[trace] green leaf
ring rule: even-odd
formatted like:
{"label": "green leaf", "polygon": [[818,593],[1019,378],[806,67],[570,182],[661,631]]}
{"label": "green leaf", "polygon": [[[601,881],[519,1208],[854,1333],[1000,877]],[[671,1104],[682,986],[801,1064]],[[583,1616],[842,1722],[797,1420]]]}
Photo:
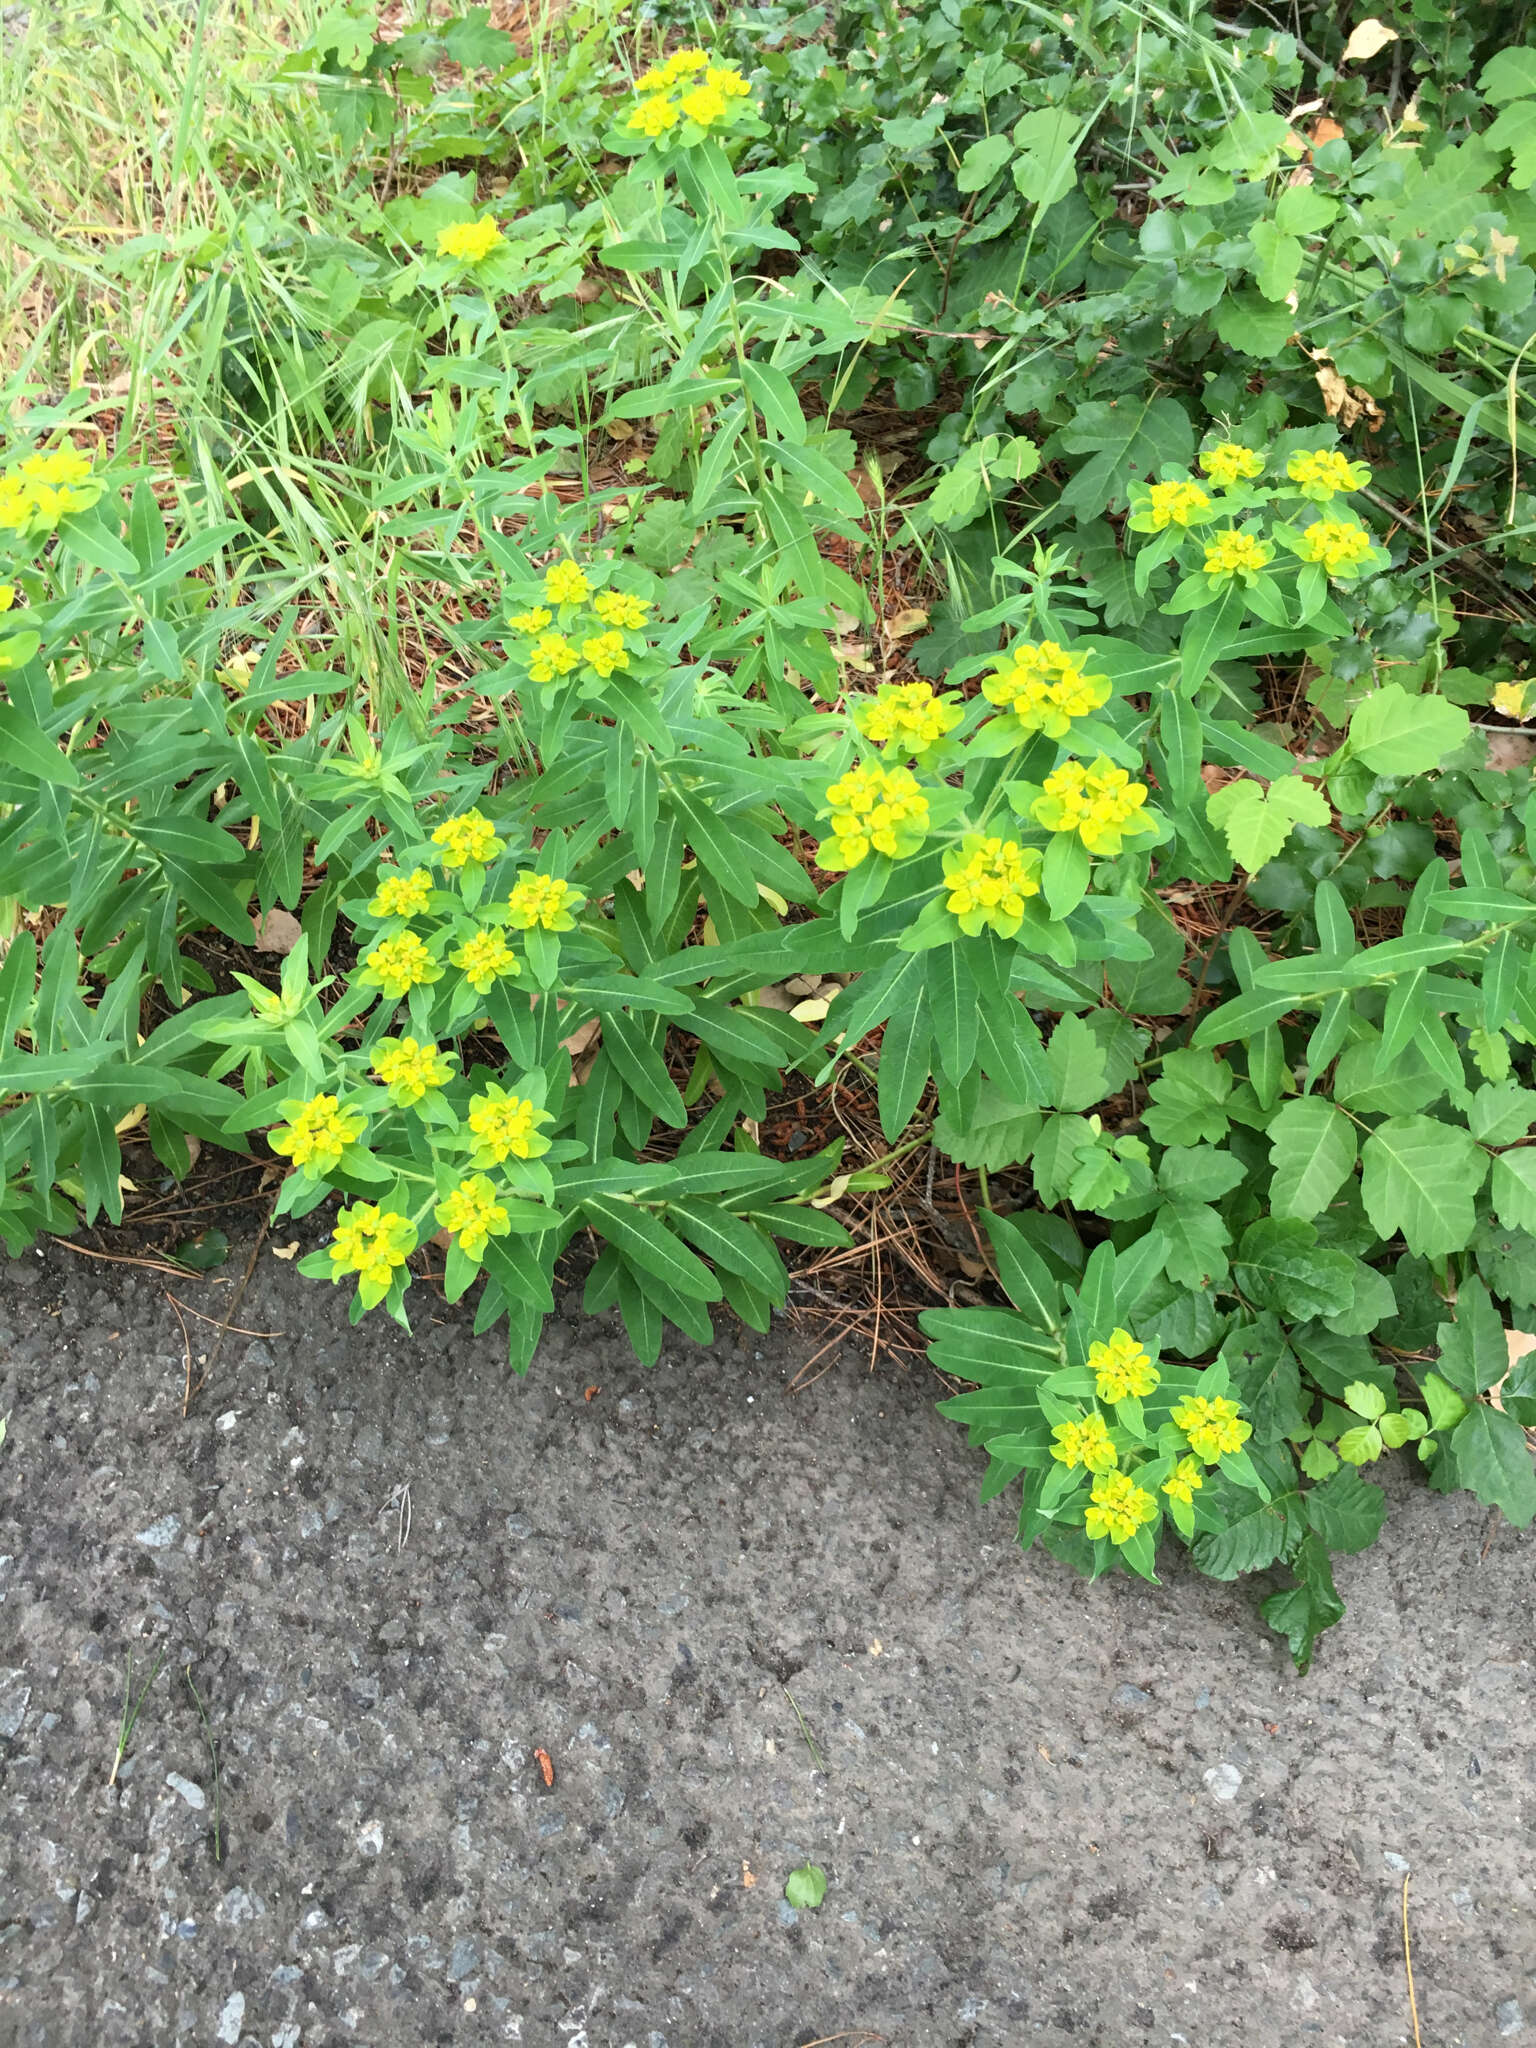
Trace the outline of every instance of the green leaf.
{"label": "green leaf", "polygon": [[1329,1550],[1353,1554],[1370,1546],[1378,1537],[1386,1515],[1386,1495],[1381,1487],[1362,1478],[1356,1469],[1344,1469],[1303,1495],[1303,1509],[1310,1528]]}
{"label": "green leaf", "polygon": [[1074,1112],[1088,1109],[1105,1097],[1108,1065],[1105,1051],[1084,1017],[1071,1014],[1059,1018],[1045,1052],[1052,1079],[1052,1100],[1057,1108]]}
{"label": "green leaf", "polygon": [[1170,1199],[1194,1202],[1214,1202],[1245,1179],[1245,1166],[1232,1153],[1215,1147],[1202,1145],[1195,1147],[1171,1147],[1166,1150],[1158,1168],[1159,1187]]}
{"label": "green leaf", "polygon": [[34,777],[38,780],[64,787],[77,787],[81,779],[77,768],[34,720],[14,705],[0,703],[0,757],[5,769]]}
{"label": "green leaf", "polygon": [[808,1863],[791,1872],[785,1884],[784,1896],[790,1906],[798,1910],[815,1910],[819,1908],[826,1894],[828,1880],[824,1869],[819,1865]]}
{"label": "green leaf", "polygon": [[1014,153],[1014,144],[1008,135],[990,135],[972,144],[965,152],[956,175],[956,184],[959,191],[969,194],[979,191],[1008,164]]}
{"label": "green leaf", "polygon": [[1377,774],[1405,775],[1429,772],[1466,742],[1471,727],[1467,711],[1439,696],[1412,696],[1398,684],[1387,684],[1373,691],[1356,709],[1349,727],[1349,747],[1352,754]]}
{"label": "green leaf", "polygon": [[1507,1227],[1536,1234],[1536,1147],[1500,1153],[1493,1161],[1490,1188],[1490,1197],[1496,1214]]}
{"label": "green leaf", "polygon": [[1194,454],[1194,435],[1188,414],[1172,397],[1151,397],[1140,401],[1128,396],[1115,403],[1096,399],[1079,406],[1071,422],[1055,437],[1064,452],[1089,456],[1062,491],[1061,507],[1082,523],[1108,508],[1125,506],[1128,483],[1135,478],[1151,478],[1166,464],[1187,465]]}
{"label": "green leaf", "polygon": [[1025,1161],[1045,1121],[1041,1111],[1018,1105],[983,1077],[977,1087],[974,1106],[963,1128],[955,1123],[947,1107],[935,1120],[933,1142],[947,1157],[969,1167],[980,1167],[990,1172]]}
{"label": "green leaf", "polygon": [[1285,1638],[1297,1670],[1303,1676],[1310,1666],[1319,1634],[1339,1621],[1346,1610],[1334,1584],[1327,1546],[1311,1533],[1298,1545],[1289,1562],[1296,1581],[1291,1589],[1270,1596],[1261,1605],[1261,1612],[1268,1625]]}
{"label": "green leaf", "polygon": [[1049,208],[1073,189],[1077,181],[1077,149],[1083,133],[1081,119],[1061,105],[1027,111],[1014,125],[1012,141],[1019,154],[1013,165],[1013,181],[1023,197],[1040,209]]}
{"label": "green leaf", "polygon": [[636,1204],[603,1195],[586,1195],[580,1205],[601,1235],[639,1269],[650,1273],[682,1295],[704,1302],[720,1299],[720,1283],[699,1258],[647,1210]]}
{"label": "green leaf", "polygon": [[1431,1428],[1444,1431],[1453,1429],[1468,1412],[1468,1404],[1456,1390],[1438,1374],[1432,1371],[1425,1374],[1421,1383],[1421,1389],[1429,1416]]}
{"label": "green leaf", "polygon": [[1464,1129],[1423,1116],[1405,1116],[1386,1119],[1366,1140],[1362,1153],[1362,1197],[1366,1211],[1380,1238],[1390,1238],[1401,1230],[1411,1253],[1432,1258],[1466,1247],[1476,1227],[1475,1197],[1487,1171],[1488,1157]]}
{"label": "green leaf", "polygon": [[1250,239],[1253,250],[1252,272],[1261,293],[1271,302],[1284,302],[1293,289],[1299,275],[1304,253],[1302,242],[1293,235],[1282,232],[1274,222],[1261,219],[1250,228]]}
{"label": "green leaf", "polygon": [[1293,1535],[1298,1500],[1294,1494],[1252,1508],[1229,1523],[1225,1530],[1199,1535],[1192,1549],[1199,1570],[1224,1581],[1270,1566],[1282,1555]]}
{"label": "green leaf", "polygon": [[1472,1276],[1461,1284],[1456,1301],[1454,1322],[1439,1324],[1436,1335],[1440,1350],[1438,1370],[1441,1377],[1469,1400],[1501,1381],[1509,1369],[1509,1352],[1503,1320],[1482,1280]]}
{"label": "green leaf", "polygon": [[1521,1086],[1513,1080],[1506,1080],[1496,1085],[1483,1085],[1475,1091],[1468,1112],[1468,1123],[1473,1137],[1482,1144],[1493,1146],[1511,1145],[1527,1135],[1536,1119],[1536,1092]]}
{"label": "green leaf", "polygon": [[1228,1268],[1226,1249],[1231,1234],[1217,1211],[1206,1204],[1180,1201],[1165,1204],[1156,1213],[1156,1227],[1166,1240],[1165,1270],[1169,1278],[1193,1289],[1217,1287],[1226,1279]]}
{"label": "green leaf", "polygon": [[1486,1504],[1500,1508],[1514,1527],[1526,1528],[1536,1516],[1536,1470],[1522,1427],[1514,1418],[1481,1402],[1472,1407],[1450,1436],[1449,1447],[1458,1480]]}
{"label": "green leaf", "polygon": [[1166,1056],[1160,1076],[1150,1084],[1151,1105],[1143,1116],[1147,1128],[1158,1141],[1166,1145],[1192,1145],[1203,1141],[1216,1142],[1226,1135],[1230,1123],[1224,1106],[1233,1088],[1232,1070],[1212,1054],[1183,1048]]}
{"label": "green leaf", "polygon": [[1277,1217],[1310,1220],[1325,1209],[1352,1172],[1357,1152],[1356,1128],[1347,1116],[1321,1096],[1306,1096],[1284,1103],[1268,1128],[1273,1174],[1270,1191],[1270,1211]]}
{"label": "green leaf", "polygon": [[1221,830],[1234,860],[1251,872],[1267,864],[1281,851],[1295,825],[1303,823],[1325,828],[1332,820],[1332,810],[1324,793],[1300,776],[1286,776],[1271,783],[1267,795],[1258,781],[1246,778],[1226,783],[1208,798],[1206,807],[1211,823]]}
{"label": "green leaf", "polygon": [[1341,1313],[1351,1305],[1354,1292],[1354,1261],[1346,1253],[1318,1248],[1313,1224],[1301,1220],[1272,1216],[1259,1219],[1244,1232],[1234,1266],[1234,1277],[1240,1293],[1256,1307],[1273,1309],[1293,1320]]}
{"label": "green leaf", "polygon": [[1344,1391],[1345,1406],[1368,1422],[1377,1422],[1387,1410],[1387,1397],[1383,1390],[1373,1382],[1357,1381],[1349,1384]]}
{"label": "green leaf", "polygon": [[1482,71],[1479,83],[1482,96],[1495,105],[1501,106],[1514,99],[1536,98],[1536,49],[1516,46],[1501,49],[1492,56]]}

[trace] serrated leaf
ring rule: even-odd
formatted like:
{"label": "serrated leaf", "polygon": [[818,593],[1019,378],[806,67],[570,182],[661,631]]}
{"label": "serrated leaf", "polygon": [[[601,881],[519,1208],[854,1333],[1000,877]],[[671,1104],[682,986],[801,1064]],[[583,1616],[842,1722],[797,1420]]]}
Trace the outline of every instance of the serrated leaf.
{"label": "serrated leaf", "polygon": [[957,1124],[947,1108],[936,1118],[932,1141],[944,1155],[962,1165],[991,1172],[1026,1160],[1046,1120],[1040,1110],[1019,1106],[984,1077],[977,1085],[974,1106],[964,1126]]}
{"label": "serrated leaf", "polygon": [[1053,1083],[1053,1103],[1061,1110],[1082,1111],[1103,1100],[1107,1091],[1108,1062],[1105,1050],[1085,1019],[1073,1013],[1059,1018],[1045,1052]]}
{"label": "serrated leaf", "polygon": [[1079,406],[1071,422],[1057,435],[1061,447],[1068,453],[1088,456],[1062,492],[1061,506],[1081,523],[1108,509],[1124,506],[1130,480],[1153,477],[1164,464],[1187,465],[1194,453],[1194,433],[1188,414],[1174,399],[1164,396],[1138,400],[1128,396],[1115,403],[1096,399]]}
{"label": "serrated leaf", "polygon": [[1290,1589],[1268,1597],[1259,1609],[1269,1626],[1285,1638],[1298,1673],[1305,1675],[1311,1664],[1318,1635],[1341,1620],[1346,1608],[1335,1587],[1327,1547],[1314,1535],[1308,1535],[1297,1547],[1289,1562],[1297,1583]]}
{"label": "serrated leaf", "polygon": [[1184,1048],[1167,1055],[1160,1076],[1150,1084],[1151,1105],[1143,1116],[1147,1128],[1158,1141],[1166,1145],[1192,1145],[1203,1141],[1214,1142],[1224,1137],[1230,1124],[1224,1105],[1233,1088],[1232,1070],[1212,1054]]}
{"label": "serrated leaf", "polygon": [[1454,1428],[1448,1443],[1459,1481],[1487,1505],[1499,1507],[1516,1528],[1526,1528],[1536,1516],[1536,1469],[1521,1425],[1511,1416],[1478,1402]]}
{"label": "serrated leaf", "polygon": [[1468,1112],[1468,1123],[1472,1136],[1480,1143],[1492,1146],[1512,1145],[1528,1134],[1536,1119],[1536,1092],[1507,1079],[1496,1085],[1485,1085],[1475,1090]]}
{"label": "serrated leaf", "polygon": [[1490,1187],[1490,1196],[1496,1215],[1510,1228],[1536,1234],[1536,1147],[1501,1153],[1493,1160]]}
{"label": "serrated leaf", "polygon": [[1386,1515],[1386,1495],[1381,1487],[1362,1478],[1357,1470],[1344,1468],[1303,1496],[1303,1510],[1308,1524],[1328,1550],[1354,1554],[1376,1541]]}
{"label": "serrated leaf", "polygon": [[1438,1370],[1441,1377],[1469,1400],[1498,1383],[1510,1368],[1505,1326],[1483,1281],[1474,1277],[1463,1282],[1457,1296],[1454,1322],[1440,1324],[1436,1330],[1440,1351]]}
{"label": "serrated leaf", "polygon": [[1297,1219],[1265,1217],[1252,1224],[1244,1233],[1234,1265],[1234,1277],[1241,1294],[1256,1307],[1272,1309],[1293,1319],[1342,1313],[1352,1304],[1354,1289],[1354,1262],[1348,1254],[1318,1247],[1314,1225]]}
{"label": "serrated leaf", "polygon": [[1362,1150],[1362,1201],[1378,1236],[1389,1239],[1401,1230],[1410,1251],[1421,1257],[1434,1257],[1466,1247],[1476,1227],[1475,1197],[1487,1171],[1488,1157],[1464,1129],[1422,1116],[1390,1117],[1369,1136]]}
{"label": "serrated leaf", "polygon": [[1354,1124],[1334,1104],[1319,1096],[1295,1098],[1281,1106],[1268,1128],[1273,1172],[1270,1193],[1270,1209],[1276,1217],[1310,1220],[1326,1208],[1352,1171],[1358,1150]]}
{"label": "serrated leaf", "polygon": [[1438,767],[1445,758],[1465,743],[1471,728],[1466,710],[1439,696],[1412,696],[1398,684],[1385,684],[1366,697],[1353,714],[1349,729],[1350,752],[1376,774],[1406,775],[1427,772]]}
{"label": "serrated leaf", "polygon": [[1215,1209],[1205,1204],[1178,1200],[1164,1205],[1157,1211],[1156,1226],[1167,1241],[1164,1268],[1169,1278],[1194,1290],[1219,1286],[1226,1278],[1229,1266],[1225,1248],[1230,1241],[1230,1230]]}

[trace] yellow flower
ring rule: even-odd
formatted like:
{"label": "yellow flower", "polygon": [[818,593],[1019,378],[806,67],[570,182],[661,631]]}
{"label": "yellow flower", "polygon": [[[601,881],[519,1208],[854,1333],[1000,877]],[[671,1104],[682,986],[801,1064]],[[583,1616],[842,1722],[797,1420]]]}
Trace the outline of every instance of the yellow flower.
{"label": "yellow flower", "polygon": [[275,1153],[292,1158],[294,1165],[317,1179],[336,1170],[346,1147],[358,1140],[366,1128],[366,1117],[361,1111],[341,1109],[337,1096],[323,1092],[304,1102],[284,1103],[290,1122],[268,1133],[268,1145]]}
{"label": "yellow flower", "polygon": [[1192,1504],[1193,1492],[1203,1487],[1203,1474],[1199,1461],[1191,1456],[1181,1460],[1170,1475],[1163,1483],[1161,1490],[1173,1499],[1188,1505]]}
{"label": "yellow flower", "polygon": [[1342,521],[1321,520],[1312,523],[1303,531],[1301,552],[1304,559],[1321,564],[1330,580],[1346,576],[1370,559],[1374,551],[1372,536],[1362,527]]}
{"label": "yellow flower", "polygon": [[430,1091],[441,1087],[453,1077],[454,1057],[440,1051],[434,1043],[420,1044],[413,1036],[398,1039],[387,1037],[379,1041],[372,1069],[399,1105],[409,1106],[419,1102]]}
{"label": "yellow flower", "polygon": [[1189,481],[1171,481],[1150,484],[1148,510],[1153,530],[1162,530],[1171,525],[1187,527],[1210,506],[1210,497],[1196,484]]}
{"label": "yellow flower", "polygon": [[484,865],[505,850],[505,842],[498,837],[492,824],[477,808],[445,820],[431,834],[433,844],[442,849],[441,861],[445,870],[456,870],[472,862]]}
{"label": "yellow flower", "polygon": [[14,604],[16,595],[15,586],[10,584],[0,584],[0,614],[9,611]]}
{"label": "yellow flower", "polygon": [[1287,464],[1287,476],[1301,486],[1308,497],[1326,501],[1337,494],[1359,490],[1369,483],[1372,473],[1366,465],[1352,463],[1347,456],[1334,448],[1310,451],[1299,451],[1290,457]]}
{"label": "yellow flower", "polygon": [[1116,1472],[1099,1479],[1093,1486],[1085,1519],[1086,1534],[1095,1541],[1107,1537],[1118,1546],[1128,1543],[1143,1525],[1157,1519],[1157,1506],[1152,1495],[1137,1485],[1129,1475]]}
{"label": "yellow flower", "polygon": [[644,627],[650,607],[650,602],[630,593],[613,590],[605,590],[598,593],[593,602],[593,610],[604,623],[614,627],[636,630]]}
{"label": "yellow flower", "polygon": [[1523,720],[1530,716],[1525,706],[1529,684],[1509,681],[1504,681],[1496,685],[1491,696],[1491,707],[1506,717]]}
{"label": "yellow flower", "polygon": [[1229,575],[1241,576],[1246,580],[1261,570],[1273,559],[1274,549],[1251,533],[1235,529],[1227,529],[1207,542],[1205,548],[1204,572],[1212,578]]}
{"label": "yellow flower", "polygon": [[1237,1452],[1251,1433],[1251,1425],[1240,1417],[1237,1403],[1227,1398],[1190,1395],[1171,1410],[1171,1420],[1185,1434],[1192,1452],[1206,1463],[1214,1463],[1223,1455]]}
{"label": "yellow flower", "polygon": [[541,606],[510,616],[509,623],[516,630],[532,634],[540,633],[552,624],[553,614],[545,608]]}
{"label": "yellow flower", "polygon": [[520,974],[520,965],[503,935],[496,930],[482,930],[474,935],[449,956],[451,963],[459,968],[476,994],[484,995],[497,978]]}
{"label": "yellow flower", "polygon": [[547,602],[556,606],[579,602],[588,596],[591,588],[589,581],[582,569],[572,561],[562,560],[551,565],[545,572],[545,594]]}
{"label": "yellow flower", "polygon": [[496,1201],[496,1189],[484,1174],[476,1174],[461,1181],[435,1209],[435,1219],[440,1226],[456,1236],[463,1251],[471,1257],[479,1257],[489,1236],[505,1235],[510,1227],[507,1209]]}
{"label": "yellow flower", "polygon": [[1264,457],[1256,452],[1233,442],[1224,442],[1202,452],[1199,458],[1200,467],[1220,488],[1229,488],[1237,482],[1257,478],[1264,469]]}
{"label": "yellow flower", "polygon": [[1004,939],[1014,937],[1022,921],[1026,899],[1039,894],[1042,857],[1038,849],[1021,847],[1018,843],[997,836],[965,835],[959,848],[944,852],[946,909],[957,918],[966,936],[975,936],[988,926]]}
{"label": "yellow flower", "polygon": [[382,1212],[376,1204],[357,1203],[339,1213],[328,1252],[334,1267],[333,1280],[355,1272],[368,1290],[380,1297],[390,1289],[397,1271],[417,1244],[417,1232],[410,1219],[393,1212]]}
{"label": "yellow flower", "polygon": [[1038,644],[1019,643],[1008,650],[996,672],[981,685],[987,701],[1016,717],[1025,731],[1040,732],[1051,738],[1064,738],[1073,719],[1089,715],[1107,701],[1111,693],[1108,676],[1085,674],[1085,657],[1069,654],[1052,640]]}
{"label": "yellow flower", "polygon": [[926,681],[881,686],[874,698],[855,703],[852,722],[864,738],[892,754],[920,754],[936,744],[963,719],[963,707],[952,697],[940,697]]}
{"label": "yellow flower", "polygon": [[630,130],[653,139],[677,125],[679,117],[677,110],[664,92],[642,100],[630,113],[625,124]]}
{"label": "yellow flower", "polygon": [[1125,1330],[1116,1328],[1107,1342],[1096,1342],[1089,1348],[1087,1368],[1095,1374],[1097,1398],[1111,1404],[1131,1397],[1142,1398],[1153,1393],[1161,1380],[1143,1346]]}
{"label": "yellow flower", "polygon": [[31,521],[33,506],[32,494],[18,476],[0,476],[0,527],[20,531],[25,529]]}
{"label": "yellow flower", "polygon": [[1146,785],[1131,782],[1127,773],[1101,756],[1090,767],[1074,760],[1066,761],[1048,777],[1032,807],[1032,817],[1052,832],[1076,832],[1090,853],[1112,856],[1119,853],[1127,827],[1134,831],[1142,822],[1137,815],[1147,798]]}
{"label": "yellow flower", "polygon": [[407,874],[380,867],[376,889],[368,905],[369,913],[376,917],[403,916],[409,917],[425,912],[429,906],[433,883],[431,873],[425,869],[414,869]]}
{"label": "yellow flower", "polygon": [[751,85],[735,66],[712,67],[706,71],[706,85],[714,87],[727,98],[749,98],[751,93]]}
{"label": "yellow flower", "polygon": [[504,1164],[508,1159],[531,1160],[549,1150],[549,1140],[540,1133],[538,1125],[552,1121],[551,1116],[526,1099],[506,1094],[493,1083],[487,1093],[471,1099],[468,1117],[469,1128],[477,1142],[473,1163],[478,1166]]}
{"label": "yellow flower", "polygon": [[436,254],[471,266],[480,263],[504,242],[503,234],[493,219],[484,218],[470,223],[457,223],[439,230],[437,237]]}
{"label": "yellow flower", "polygon": [[560,878],[527,871],[519,873],[508,900],[510,920],[515,928],[525,930],[537,927],[554,933],[574,929],[575,920],[570,914],[572,909],[583,901],[583,891]]}
{"label": "yellow flower", "polygon": [[580,658],[577,651],[563,635],[557,632],[549,632],[541,635],[533,650],[529,671],[531,679],[537,682],[550,682],[558,676],[567,674],[578,665]]}
{"label": "yellow flower", "polygon": [[385,995],[398,1000],[413,986],[432,983],[439,979],[443,971],[421,939],[409,930],[379,942],[363,956],[362,980],[378,983]]}
{"label": "yellow flower", "polygon": [[1052,1433],[1055,1439],[1050,1454],[1072,1470],[1081,1464],[1091,1473],[1109,1473],[1116,1469],[1117,1455],[1106,1424],[1100,1413],[1094,1412],[1080,1420],[1056,1425]]}
{"label": "yellow flower", "polygon": [[91,475],[90,459],[70,443],[53,451],[32,455],[22,461],[20,468],[23,475],[37,484],[48,486],[76,486],[86,483]]}
{"label": "yellow flower", "polygon": [[583,639],[581,649],[582,657],[601,677],[606,678],[617,669],[628,669],[629,658],[620,633],[614,630]]}
{"label": "yellow flower", "polygon": [[684,94],[679,104],[681,112],[701,128],[707,129],[725,117],[728,102],[725,95],[718,86],[705,83]]}
{"label": "yellow flower", "polygon": [[886,769],[873,764],[858,764],[827,788],[826,805],[830,812],[831,832],[818,848],[817,861],[826,870],[852,869],[872,851],[894,858],[906,857],[920,846],[930,827],[929,800],[907,768]]}

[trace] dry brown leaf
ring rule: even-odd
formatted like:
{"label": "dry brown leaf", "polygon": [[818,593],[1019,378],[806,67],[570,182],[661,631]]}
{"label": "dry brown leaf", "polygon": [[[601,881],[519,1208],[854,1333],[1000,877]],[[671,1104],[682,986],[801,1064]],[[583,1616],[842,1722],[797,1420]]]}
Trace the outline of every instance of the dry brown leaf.
{"label": "dry brown leaf", "polygon": [[1510,730],[1500,730],[1487,733],[1487,767],[1491,770],[1503,772],[1527,765],[1536,759],[1536,739],[1527,734]]}
{"label": "dry brown leaf", "polygon": [[885,622],[885,629],[888,639],[898,639],[908,637],[924,629],[929,624],[929,613],[925,607],[913,606],[901,609]]}
{"label": "dry brown leaf", "polygon": [[1342,54],[1341,63],[1366,61],[1378,54],[1391,43],[1399,39],[1398,32],[1375,17],[1366,17],[1353,28]]}
{"label": "dry brown leaf", "polygon": [[1313,125],[1310,137],[1313,148],[1321,147],[1330,142],[1342,139],[1344,135],[1344,128],[1330,116],[1322,115]]}
{"label": "dry brown leaf", "polygon": [[1321,362],[1315,373],[1327,414],[1348,432],[1364,417],[1374,430],[1385,423],[1385,416],[1374,397],[1362,387],[1349,385],[1330,362]]}
{"label": "dry brown leaf", "polygon": [[293,1240],[283,1246],[270,1246],[271,1256],[282,1261],[292,1261],[301,1249],[299,1240]]}
{"label": "dry brown leaf", "polygon": [[291,912],[275,906],[259,919],[252,918],[254,948],[258,951],[283,956],[290,954],[302,933],[300,921]]}

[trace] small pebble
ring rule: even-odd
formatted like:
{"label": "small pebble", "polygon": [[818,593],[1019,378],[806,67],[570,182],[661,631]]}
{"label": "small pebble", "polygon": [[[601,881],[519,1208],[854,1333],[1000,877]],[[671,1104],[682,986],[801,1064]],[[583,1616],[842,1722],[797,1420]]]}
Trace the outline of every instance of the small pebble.
{"label": "small pebble", "polygon": [[203,1810],[207,1802],[203,1790],[196,1784],[177,1773],[167,1773],[166,1782],[169,1787],[178,1793],[189,1806],[196,1810]]}
{"label": "small pebble", "polygon": [[1511,1998],[1501,2002],[1496,2006],[1494,2015],[1499,2035],[1507,2039],[1524,2031],[1524,2019],[1522,2010],[1517,2000]]}
{"label": "small pebble", "polygon": [[1203,1781],[1211,1796],[1221,1802],[1229,1802],[1235,1799],[1243,1781],[1242,1773],[1230,1763],[1223,1763],[1207,1770],[1203,1776]]}

